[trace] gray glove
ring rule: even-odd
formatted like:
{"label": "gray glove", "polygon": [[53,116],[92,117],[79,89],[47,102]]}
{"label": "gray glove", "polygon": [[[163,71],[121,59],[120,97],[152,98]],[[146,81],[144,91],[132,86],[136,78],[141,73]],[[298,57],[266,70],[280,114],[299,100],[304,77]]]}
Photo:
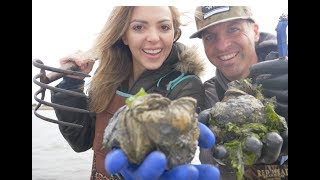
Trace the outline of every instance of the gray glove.
{"label": "gray glove", "polygon": [[265,97],[269,98],[276,97],[277,101],[277,105],[275,109],[276,112],[287,120],[288,120],[288,57],[284,58],[271,60],[266,61],[255,64],[251,67],[249,76],[253,81],[253,83],[262,84],[262,92]]}
{"label": "gray glove", "polygon": [[[262,140],[260,140],[253,136],[249,136],[245,138],[244,144],[244,148],[246,151],[254,153],[256,158],[254,164],[260,164],[258,163],[269,164],[273,163],[278,159],[280,155],[287,155],[287,149],[288,133],[287,131],[280,135],[275,132],[270,132],[266,134]],[[213,160],[205,160],[207,164],[207,162],[217,162],[218,164],[225,165],[225,159],[228,154],[226,147],[222,144],[215,146],[211,149],[211,153]],[[210,117],[210,109],[207,109],[199,113],[198,117],[198,121],[208,126],[208,122]],[[215,128],[211,130],[216,133],[216,142],[219,142],[219,135],[220,129]],[[211,156],[203,155],[207,158]],[[202,156],[200,153],[200,157]]]}

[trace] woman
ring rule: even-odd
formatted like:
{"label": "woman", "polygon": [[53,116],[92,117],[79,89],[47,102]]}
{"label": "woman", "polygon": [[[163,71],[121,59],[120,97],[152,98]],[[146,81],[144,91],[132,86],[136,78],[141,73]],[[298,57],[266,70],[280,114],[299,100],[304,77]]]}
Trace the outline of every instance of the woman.
{"label": "woman", "polygon": [[[124,103],[125,98],[135,94],[143,87],[147,93],[155,92],[160,93],[173,100],[185,96],[190,96],[196,99],[200,110],[204,104],[204,90],[201,81],[198,76],[203,70],[203,65],[195,51],[177,42],[181,34],[179,27],[181,25],[180,20],[180,16],[176,8],[172,7],[153,7],[149,6],[145,7],[137,6],[133,7],[125,6],[114,8],[102,31],[98,37],[92,49],[91,53],[101,61],[92,79],[89,89],[89,98],[72,97],[56,92],[52,92],[52,102],[79,108],[86,108],[95,113],[89,114],[74,113],[55,109],[56,115],[59,120],[83,125],[83,128],[79,129],[63,126],[59,127],[62,134],[74,151],[79,152],[85,151],[92,147],[94,154],[91,179],[105,179],[110,178],[104,167],[104,160],[108,150],[101,150],[103,134],[109,120],[112,116]],[[88,73],[91,71],[94,61],[90,58],[71,56],[61,59],[60,63],[63,64],[69,61],[75,61],[80,68],[80,71]],[[57,87],[79,91],[83,90],[84,81],[80,79],[76,79],[65,77]],[[178,83],[168,89],[161,87],[168,85],[167,81],[178,80]]]}

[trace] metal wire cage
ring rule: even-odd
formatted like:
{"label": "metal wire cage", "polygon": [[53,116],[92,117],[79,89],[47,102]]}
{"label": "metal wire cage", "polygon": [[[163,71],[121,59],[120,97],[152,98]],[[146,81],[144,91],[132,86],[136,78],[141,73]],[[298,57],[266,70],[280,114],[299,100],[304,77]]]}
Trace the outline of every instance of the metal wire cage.
{"label": "metal wire cage", "polygon": [[[57,80],[66,75],[74,75],[82,77],[90,77],[90,75],[77,71],[79,67],[73,62],[66,63],[66,64],[59,68],[55,68],[48,66],[44,65],[42,61],[38,59],[34,59],[32,65],[40,69],[40,73],[35,75],[33,78],[33,82],[41,88],[34,93],[34,98],[38,103],[34,110],[34,115],[43,120],[61,125],[74,127],[78,128],[82,128],[82,125],[71,123],[60,121],[46,117],[38,113],[38,109],[42,104],[51,107],[64,110],[73,112],[90,113],[90,111],[83,109],[76,108],[62,105],[54,103],[48,102],[44,100],[45,96],[46,90],[47,89],[58,92],[65,93],[69,95],[82,97],[86,97],[85,94],[73,91],[50,86],[50,82],[51,83]],[[50,71],[52,72],[46,75],[46,70]],[[37,98],[39,94],[41,94],[41,98]]]}

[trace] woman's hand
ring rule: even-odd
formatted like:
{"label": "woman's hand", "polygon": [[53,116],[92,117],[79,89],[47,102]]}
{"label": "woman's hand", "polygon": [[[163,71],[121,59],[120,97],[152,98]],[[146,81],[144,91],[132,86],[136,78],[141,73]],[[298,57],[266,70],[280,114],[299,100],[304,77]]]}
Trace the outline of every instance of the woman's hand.
{"label": "woman's hand", "polygon": [[[74,63],[77,67],[76,69],[81,72],[87,74],[89,74],[92,70],[95,60],[94,58],[88,56],[88,54],[79,50],[78,51],[74,53],[60,59],[60,68],[65,69],[62,67],[69,66],[73,66],[73,65],[69,63]],[[77,76],[73,75],[66,75],[67,77],[79,79],[84,79],[84,77]]]}

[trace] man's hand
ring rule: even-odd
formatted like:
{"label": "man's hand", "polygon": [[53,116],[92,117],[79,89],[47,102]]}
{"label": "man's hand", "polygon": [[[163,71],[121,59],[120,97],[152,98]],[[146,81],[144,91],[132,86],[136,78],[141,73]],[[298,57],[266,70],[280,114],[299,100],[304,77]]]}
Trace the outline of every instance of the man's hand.
{"label": "man's hand", "polygon": [[[288,143],[288,129],[283,134],[279,134],[275,132],[270,132],[266,134],[264,138],[260,140],[253,136],[249,136],[245,138],[244,145],[244,149],[249,152],[254,153],[256,158],[253,164],[261,163],[265,164],[269,164],[273,163],[282,155],[287,155]],[[208,150],[204,149],[200,150],[200,155],[201,161],[221,164],[225,164],[224,159],[228,157],[228,153],[226,147],[223,145],[217,145],[212,148]],[[198,117],[198,121],[208,126],[208,124],[210,117],[210,113],[211,107],[199,113]],[[218,132],[222,130],[217,130]]]}
{"label": "man's hand", "polygon": [[[207,164],[197,165],[187,164],[176,167],[170,170],[165,170],[167,162],[164,154],[158,151],[151,152],[144,160],[140,165],[134,165],[130,164],[124,152],[120,149],[115,149],[107,154],[105,161],[105,167],[107,171],[111,174],[120,173],[124,176],[126,180],[141,179],[162,179],[171,180],[196,179],[206,179],[210,180],[219,179],[220,173],[218,169],[212,165]],[[199,123],[200,135],[198,140],[199,142],[199,146],[205,148],[209,148],[213,146],[215,142],[215,137],[211,130],[201,123]]]}
{"label": "man's hand", "polygon": [[249,78],[252,78],[253,82],[257,84],[262,84],[262,92],[265,97],[269,98],[276,97],[277,103],[275,110],[278,114],[284,117],[288,120],[288,57],[281,59],[270,60],[262,62],[255,64],[251,67],[250,72]]}

